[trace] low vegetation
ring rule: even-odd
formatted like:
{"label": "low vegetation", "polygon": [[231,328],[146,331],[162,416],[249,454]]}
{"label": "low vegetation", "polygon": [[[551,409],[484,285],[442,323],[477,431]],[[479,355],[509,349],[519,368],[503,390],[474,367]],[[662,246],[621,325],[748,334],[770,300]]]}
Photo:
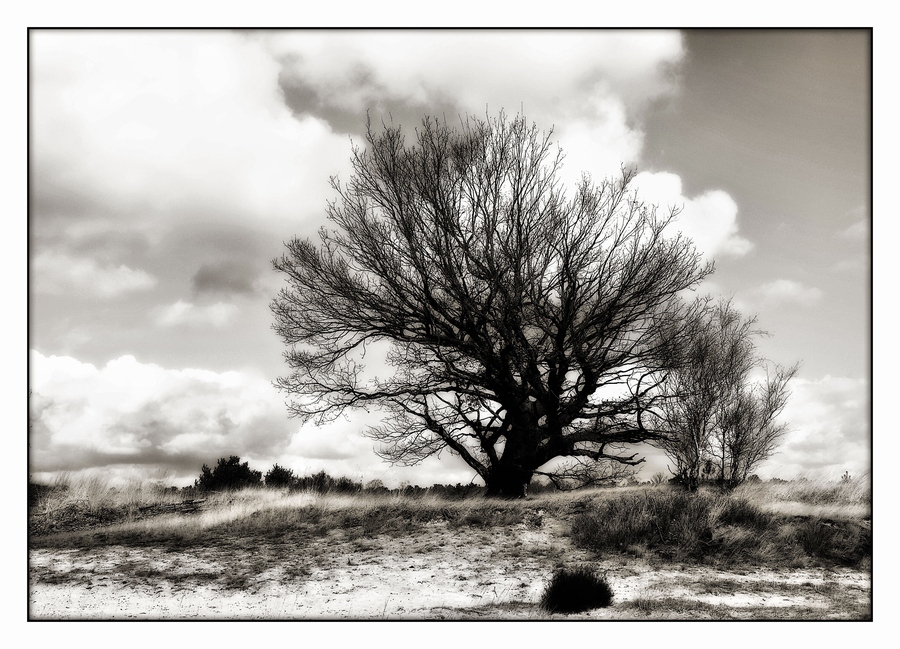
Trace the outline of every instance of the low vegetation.
{"label": "low vegetation", "polygon": [[556,571],[546,588],[541,601],[541,607],[549,613],[577,613],[608,606],[612,603],[614,593],[604,577],[596,573],[595,569],[588,566],[580,566],[572,569],[564,568]]}
{"label": "low vegetation", "polygon": [[861,499],[865,490],[856,485],[842,484],[835,486],[801,482],[792,489],[768,485],[747,486],[735,492],[705,491],[694,494],[672,489],[635,490],[598,500],[571,520],[573,539],[577,545],[600,553],[612,551],[639,556],[651,555],[666,560],[724,565],[742,564],[799,568],[812,565],[866,567],[871,560],[872,540],[868,512],[858,511],[859,516],[847,516],[848,506],[865,507]]}
{"label": "low vegetation", "polygon": [[[133,485],[111,489],[98,480],[70,480],[29,488],[31,574],[34,584],[83,590],[102,604],[105,589],[186,595],[211,616],[220,610],[191,594],[198,590],[226,600],[241,591],[260,599],[279,593],[308,600],[304,610],[326,610],[349,591],[377,598],[378,589],[390,584],[380,604],[348,601],[349,610],[381,615],[382,607],[403,618],[414,601],[429,618],[535,618],[571,614],[592,617],[674,619],[868,619],[872,615],[864,573],[870,569],[871,541],[868,485],[855,479],[838,483],[758,482],[730,492],[703,488],[694,494],[669,483],[569,492],[549,492],[511,501],[464,495],[464,487],[388,489],[374,481],[354,491],[318,490],[341,483],[327,476],[311,480],[318,488],[298,489],[299,478],[287,486],[216,491]],[[191,613],[166,599],[162,606],[176,616]],[[430,584],[438,595],[416,599],[422,584]],[[790,609],[771,608],[787,600],[797,601]],[[283,615],[280,602],[271,614]]]}
{"label": "low vegetation", "polygon": [[83,547],[99,544],[165,544],[175,547],[213,543],[223,532],[270,539],[322,538],[336,530],[351,538],[365,539],[380,535],[403,536],[432,523],[488,530],[521,524],[539,528],[547,515],[566,520],[575,545],[603,556],[611,552],[660,560],[725,565],[744,564],[787,567],[826,566],[867,567],[872,557],[868,482],[850,479],[835,483],[785,482],[752,483],[730,492],[707,489],[694,494],[670,485],[546,493],[514,501],[464,497],[464,486],[389,490],[378,484],[348,489],[350,481],[321,474],[307,478],[292,478],[287,487],[214,492],[135,485],[111,489],[98,480],[69,481],[30,490],[29,526],[32,547]]}

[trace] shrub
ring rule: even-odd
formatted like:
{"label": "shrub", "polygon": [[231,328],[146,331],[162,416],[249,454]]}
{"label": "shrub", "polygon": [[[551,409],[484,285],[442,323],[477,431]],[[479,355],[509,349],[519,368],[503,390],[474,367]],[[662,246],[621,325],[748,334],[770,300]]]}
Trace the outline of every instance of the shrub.
{"label": "shrub", "polygon": [[591,568],[582,566],[574,569],[561,569],[555,572],[542,597],[541,607],[552,613],[576,613],[611,605],[613,597],[612,590],[604,578],[600,576]]}
{"label": "shrub", "polygon": [[215,468],[211,469],[204,464],[201,470],[201,474],[195,482],[195,487],[202,491],[236,490],[248,487],[259,486],[262,478],[261,472],[250,469],[247,462],[241,463],[239,456],[231,456],[227,458],[220,458]]}
{"label": "shrub", "polygon": [[333,478],[324,471],[319,472],[310,476],[306,476],[296,479],[295,486],[299,489],[323,494],[336,492],[341,493],[356,493],[362,490],[362,484],[345,477]]}
{"label": "shrub", "polygon": [[819,518],[810,518],[797,527],[795,534],[798,543],[807,554],[841,565],[853,566],[872,556],[872,545],[871,532],[851,522],[830,521]]}
{"label": "shrub", "polygon": [[389,493],[389,490],[384,486],[383,482],[379,479],[373,479],[365,484],[363,488],[365,492],[370,493],[384,494]]}
{"label": "shrub", "polygon": [[264,479],[266,487],[278,488],[291,487],[295,481],[295,477],[292,470],[280,466],[276,463],[266,474]]}

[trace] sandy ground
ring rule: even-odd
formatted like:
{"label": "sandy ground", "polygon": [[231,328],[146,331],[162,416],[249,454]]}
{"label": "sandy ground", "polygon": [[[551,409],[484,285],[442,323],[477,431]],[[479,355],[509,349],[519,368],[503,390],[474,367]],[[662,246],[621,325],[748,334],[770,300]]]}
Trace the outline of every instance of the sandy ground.
{"label": "sandy ground", "polygon": [[[521,524],[499,529],[449,527],[445,521],[430,522],[424,529],[408,535],[349,539],[341,529],[304,544],[293,544],[288,540],[234,539],[213,547],[171,548],[110,546],[72,550],[35,549],[30,552],[29,619],[513,619],[577,617],[596,619],[862,619],[870,615],[871,574],[848,569],[765,570],[752,568],[724,571],[702,566],[653,565],[640,558],[621,556],[599,558],[573,547],[560,521],[547,520],[539,527]],[[575,616],[548,616],[538,605],[543,589],[557,566],[589,563],[604,571],[615,596],[612,606]]]}

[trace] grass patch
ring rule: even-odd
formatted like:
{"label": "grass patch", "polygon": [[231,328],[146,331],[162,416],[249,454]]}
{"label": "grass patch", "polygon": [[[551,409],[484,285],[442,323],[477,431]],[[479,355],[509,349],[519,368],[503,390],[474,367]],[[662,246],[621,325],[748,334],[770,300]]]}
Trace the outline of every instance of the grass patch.
{"label": "grass patch", "polygon": [[236,536],[258,542],[295,544],[302,547],[336,533],[344,540],[365,541],[382,535],[397,538],[414,534],[426,525],[443,524],[451,528],[473,528],[487,531],[520,524],[535,530],[542,525],[545,513],[562,511],[571,505],[571,499],[561,498],[556,494],[541,495],[532,500],[498,502],[481,498],[467,500],[449,499],[438,496],[407,497],[393,495],[347,494],[325,494],[256,489],[209,495],[200,510],[190,514],[172,513],[146,518],[131,518],[100,526],[96,525],[56,532],[45,528],[44,533],[33,532],[29,539],[31,548],[74,548],[119,545],[138,547],[160,547],[172,551],[181,551],[193,547],[220,544],[222,538]]}
{"label": "grass patch", "polygon": [[851,520],[830,520],[813,517],[785,517],[764,510],[746,493],[689,492],[655,489],[624,494],[599,500],[572,519],[571,533],[576,545],[598,552],[612,551],[686,562],[709,562],[722,565],[747,564],[797,568],[811,565],[830,566],[865,566],[871,558],[871,534],[865,524]]}
{"label": "grass patch", "polygon": [[673,614],[688,614],[705,613],[710,617],[717,618],[721,617],[725,607],[708,603],[690,598],[664,597],[655,598],[647,596],[642,596],[622,603],[620,608],[637,610],[646,615]]}
{"label": "grass patch", "polygon": [[654,549],[675,559],[684,559],[702,555],[704,547],[712,541],[712,520],[708,498],[703,495],[695,495],[684,492],[649,490],[624,494],[619,497],[604,499],[582,514],[576,515],[572,522],[572,535],[577,545],[598,551],[625,551],[628,547],[641,546]]}
{"label": "grass patch", "polygon": [[[871,531],[867,518],[851,515],[852,511],[867,511],[868,481],[854,479],[832,484],[805,482],[748,484],[730,493],[706,490],[694,494],[666,487],[607,489],[570,493],[549,493],[517,501],[447,498],[434,494],[415,496],[363,493],[349,494],[257,489],[208,495],[197,511],[160,513],[161,508],[182,503],[180,493],[151,486],[110,489],[95,479],[31,490],[29,496],[31,525],[30,548],[88,548],[113,545],[160,548],[171,553],[202,547],[225,547],[235,539],[262,546],[289,546],[314,555],[320,543],[349,542],[362,552],[380,537],[399,539],[418,534],[429,525],[449,530],[476,529],[486,542],[511,526],[540,531],[546,519],[570,521],[572,537],[577,546],[600,553],[613,552],[657,562],[676,561],[730,566],[740,564],[795,568],[818,566],[868,567],[871,560]],[[508,551],[521,557],[540,556],[562,566],[564,557],[555,548],[531,548],[509,544]],[[800,508],[806,515],[785,514],[783,507]],[[825,511],[844,512],[841,516],[822,516]],[[59,525],[70,516],[73,525]]]}

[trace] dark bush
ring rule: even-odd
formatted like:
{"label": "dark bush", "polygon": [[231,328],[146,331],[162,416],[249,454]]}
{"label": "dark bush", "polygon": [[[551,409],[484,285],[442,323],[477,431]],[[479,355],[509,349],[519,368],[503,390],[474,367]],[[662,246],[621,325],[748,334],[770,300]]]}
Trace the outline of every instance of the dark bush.
{"label": "dark bush", "polygon": [[211,469],[204,464],[201,470],[201,474],[195,482],[195,487],[202,491],[212,491],[235,490],[250,487],[259,486],[262,478],[262,472],[250,469],[247,462],[241,463],[239,456],[231,456],[227,458],[220,458],[215,468]]}
{"label": "dark bush", "polygon": [[540,606],[551,613],[576,613],[611,605],[613,593],[606,580],[589,567],[579,567],[572,569],[560,569],[554,574],[543,595]]}
{"label": "dark bush", "polygon": [[266,474],[264,478],[266,487],[278,488],[291,487],[294,483],[296,478],[292,470],[280,466],[276,463]]}
{"label": "dark bush", "polygon": [[356,493],[362,491],[362,484],[345,477],[333,478],[324,471],[312,475],[296,478],[294,482],[294,487],[301,490],[311,491],[322,494],[335,492],[342,493]]}
{"label": "dark bush", "polygon": [[362,491],[362,485],[360,482],[356,482],[349,478],[345,477],[341,477],[334,481],[331,490],[341,493],[356,493]]}

